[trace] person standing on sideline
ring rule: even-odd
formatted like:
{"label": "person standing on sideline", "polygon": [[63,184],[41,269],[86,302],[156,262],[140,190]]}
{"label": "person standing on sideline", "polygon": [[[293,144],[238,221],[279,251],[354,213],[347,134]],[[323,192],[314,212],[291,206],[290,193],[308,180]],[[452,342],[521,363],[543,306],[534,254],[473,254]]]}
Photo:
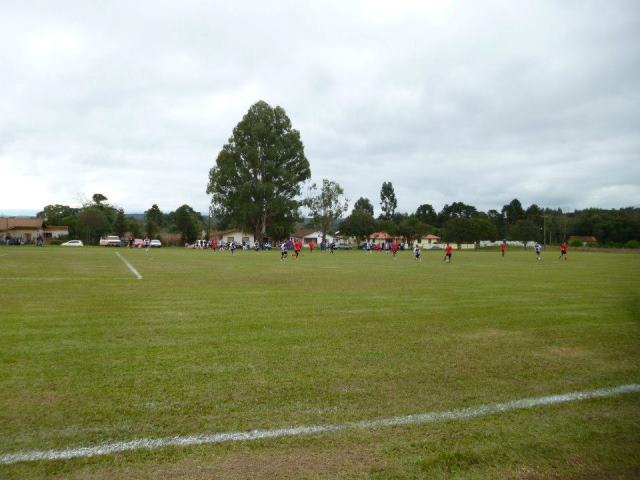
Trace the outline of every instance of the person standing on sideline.
{"label": "person standing on sideline", "polygon": [[537,241],[534,246],[534,250],[536,254],[537,261],[541,261],[541,251],[542,247],[541,246]]}
{"label": "person standing on sideline", "polygon": [[282,242],[281,246],[280,244],[281,256],[281,261],[282,261],[287,258],[288,254],[287,246],[286,242]]}
{"label": "person standing on sideline", "polygon": [[445,249],[445,255],[443,259],[446,263],[450,263],[451,262],[453,249],[449,243],[447,243]]}
{"label": "person standing on sideline", "polygon": [[567,260],[568,246],[568,245],[565,240],[561,246],[561,250],[559,259],[560,259],[564,258],[565,262]]}
{"label": "person standing on sideline", "polygon": [[507,246],[506,242],[507,241],[503,240],[500,246],[501,250],[501,256],[504,257],[505,257],[505,253]]}

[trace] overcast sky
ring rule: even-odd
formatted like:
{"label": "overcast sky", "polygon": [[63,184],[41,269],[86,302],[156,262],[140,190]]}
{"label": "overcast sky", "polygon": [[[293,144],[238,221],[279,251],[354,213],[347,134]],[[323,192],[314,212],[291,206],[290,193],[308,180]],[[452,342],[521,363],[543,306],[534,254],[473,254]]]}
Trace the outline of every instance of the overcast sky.
{"label": "overcast sky", "polygon": [[419,204],[430,203],[439,211],[446,202],[463,201],[482,209],[499,208],[516,196],[522,203],[564,208],[640,206],[640,1],[626,1],[374,1],[147,1],[62,1],[33,2],[20,0],[0,2],[0,212],[39,210],[48,203],[77,204],[98,191],[129,212],[142,212],[156,202],[164,212],[186,203],[205,213],[210,200],[204,191],[217,154],[249,107],[259,99],[284,108],[301,135],[315,182],[327,177],[340,183],[352,204],[360,196],[369,197],[378,210],[381,182],[392,181],[401,211],[414,211]]}

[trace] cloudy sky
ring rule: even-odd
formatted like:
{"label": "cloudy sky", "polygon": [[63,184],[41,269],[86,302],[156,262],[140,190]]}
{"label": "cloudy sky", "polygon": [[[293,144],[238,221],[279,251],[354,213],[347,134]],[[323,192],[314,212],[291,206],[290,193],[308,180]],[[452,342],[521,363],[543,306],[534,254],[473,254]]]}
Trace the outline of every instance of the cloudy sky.
{"label": "cloudy sky", "polygon": [[366,195],[378,207],[381,182],[393,181],[401,211],[411,211],[424,202],[440,210],[444,204],[462,200],[483,209],[499,208],[516,196],[526,206],[532,203],[563,208],[640,206],[640,1],[459,1],[435,0],[413,1],[177,1],[33,2],[18,0],[0,2],[0,211],[37,210],[50,203],[78,204],[98,191],[129,212],[142,212],[156,202],[166,212],[186,203],[205,213],[209,200],[205,192],[209,171],[220,149],[249,106],[261,99],[284,108],[302,137],[314,180],[329,178],[339,182],[352,202]]}

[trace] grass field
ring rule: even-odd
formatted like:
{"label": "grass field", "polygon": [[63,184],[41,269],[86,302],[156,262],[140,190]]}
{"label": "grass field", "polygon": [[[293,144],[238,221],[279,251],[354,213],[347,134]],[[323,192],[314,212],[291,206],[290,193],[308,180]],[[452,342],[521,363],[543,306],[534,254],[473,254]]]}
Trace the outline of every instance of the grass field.
{"label": "grass field", "polygon": [[[556,251],[545,252],[543,262],[536,262],[532,252],[510,250],[504,259],[496,252],[455,252],[452,265],[442,263],[440,252],[427,252],[419,265],[407,251],[394,259],[383,253],[346,252],[305,254],[300,260],[279,261],[279,252],[218,252],[177,249],[139,250],[99,248],[0,248],[0,454],[81,447],[137,439],[357,421],[452,409],[640,382],[640,255],[569,252],[569,262],[558,262]],[[507,412],[471,419],[255,441],[131,451],[96,457],[0,465],[0,478],[529,478],[640,478],[640,393]],[[137,280],[116,252],[138,269],[143,279]]]}

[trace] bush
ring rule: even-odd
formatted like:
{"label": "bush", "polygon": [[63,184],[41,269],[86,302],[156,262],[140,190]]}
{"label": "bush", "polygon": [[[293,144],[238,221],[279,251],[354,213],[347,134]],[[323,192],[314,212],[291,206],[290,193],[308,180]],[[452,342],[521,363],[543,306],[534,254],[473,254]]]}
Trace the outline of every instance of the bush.
{"label": "bush", "polygon": [[63,240],[58,238],[55,238],[48,241],[49,246],[50,245],[61,245],[63,242]]}
{"label": "bush", "polygon": [[631,240],[627,242],[626,242],[624,246],[626,248],[630,248],[635,249],[640,248],[640,242],[637,240]]}
{"label": "bush", "polygon": [[575,239],[571,241],[570,244],[571,247],[581,247],[583,246],[583,242],[580,240]]}

